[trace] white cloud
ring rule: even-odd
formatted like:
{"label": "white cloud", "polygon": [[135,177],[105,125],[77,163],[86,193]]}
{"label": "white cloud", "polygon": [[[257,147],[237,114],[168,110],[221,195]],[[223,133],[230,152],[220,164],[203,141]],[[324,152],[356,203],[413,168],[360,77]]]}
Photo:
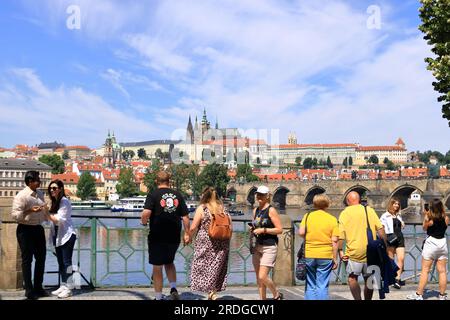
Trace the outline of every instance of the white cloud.
{"label": "white cloud", "polygon": [[[82,31],[88,38],[113,41],[113,55],[133,66],[140,64],[148,69],[146,76],[136,76],[124,67],[107,70],[102,75],[125,96],[130,96],[128,85],[139,84],[151,90],[161,90],[158,83],[169,83],[170,87],[177,89],[178,103],[168,102],[166,109],[154,114],[156,121],[171,129],[187,122],[187,114],[200,115],[205,106],[212,121],[217,113],[221,125],[230,127],[282,129],[282,142],[289,131],[296,130],[301,142],[360,142],[364,144],[391,144],[401,135],[411,149],[448,149],[449,133],[446,122],[441,118],[440,108],[431,84],[433,80],[423,61],[431,52],[417,30],[413,31],[411,22],[404,24],[401,8],[384,1],[379,2],[383,19],[381,30],[366,29],[367,11],[349,1],[329,0],[322,1],[226,0],[218,2],[208,1],[179,1],[171,0],[136,3],[128,1],[59,1],[56,7],[53,1],[47,0],[47,9],[52,16],[61,14],[61,8],[70,3],[80,4],[83,16]],[[34,90],[43,90],[34,82]],[[32,86],[34,79],[28,78]]]}
{"label": "white cloud", "polygon": [[125,85],[137,85],[141,88],[148,91],[162,91],[169,92],[160,85],[155,81],[153,81],[148,78],[144,76],[120,70],[110,68],[100,74],[101,77],[112,84],[118,91],[128,99],[130,99],[130,93],[125,89]]}
{"label": "white cloud", "polygon": [[433,78],[427,70],[423,58],[429,54],[429,49],[424,41],[418,37],[415,37],[394,43],[372,61],[358,63],[350,75],[342,79],[340,87],[333,89],[319,95],[317,100],[307,111],[296,113],[290,113],[279,118],[276,124],[281,128],[286,126],[285,122],[289,117],[292,122],[299,124],[296,130],[299,137],[300,142],[359,142],[366,145],[392,145],[398,137],[402,137],[406,143],[409,150],[419,150],[432,149],[444,152],[449,151],[450,132],[445,121],[441,117],[439,105],[436,101],[437,95],[432,89]]}
{"label": "white cloud", "polygon": [[16,76],[19,81],[19,85],[11,87],[12,79],[5,78],[0,84],[0,127],[1,145],[13,145],[19,142],[34,144],[44,141],[60,140],[68,144],[82,144],[96,148],[104,139],[108,128],[114,129],[119,140],[123,141],[138,140],[148,140],[150,135],[156,138],[164,134],[147,122],[118,110],[106,102],[100,97],[77,87],[66,87],[50,88],[45,85],[32,69],[13,69],[12,74]]}

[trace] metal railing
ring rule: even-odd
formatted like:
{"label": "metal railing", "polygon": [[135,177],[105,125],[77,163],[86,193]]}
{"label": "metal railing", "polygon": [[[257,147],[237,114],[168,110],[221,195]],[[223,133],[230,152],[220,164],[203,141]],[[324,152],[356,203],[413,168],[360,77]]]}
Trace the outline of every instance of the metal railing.
{"label": "metal railing", "polygon": [[[73,214],[77,236],[73,257],[73,264],[77,266],[86,285],[93,287],[129,287],[150,286],[152,268],[148,261],[148,250],[147,237],[149,232],[148,227],[140,225],[140,216],[102,216],[98,215],[92,216]],[[233,217],[233,233],[230,244],[230,251],[228,263],[228,284],[243,285],[256,284],[256,279],[249,249],[249,234],[245,223],[250,220]],[[186,246],[180,245],[174,261],[177,269],[177,282],[188,286],[190,282],[190,268],[193,257],[194,249],[192,243]],[[56,257],[52,253],[53,248],[49,245],[46,266],[47,274],[44,282],[49,285],[56,285],[58,282]]]}
{"label": "metal railing", "polygon": [[[92,216],[73,214],[78,237],[74,249],[73,264],[78,266],[79,271],[87,284],[93,287],[135,287],[151,285],[151,266],[148,262],[148,246],[147,241],[148,227],[140,225],[140,216],[108,215],[102,216],[98,215]],[[233,233],[230,245],[230,253],[228,263],[228,285],[256,285],[256,280],[249,247],[249,236],[246,223],[251,220],[247,218],[233,217]],[[421,267],[421,247],[426,235],[422,230],[421,224],[413,223],[407,223],[403,233],[405,238],[405,266],[402,278],[412,279],[417,284]],[[174,261],[177,269],[177,282],[189,286],[190,280],[190,268],[194,252],[193,243],[186,246],[180,245]],[[300,220],[293,220],[289,232],[291,239],[292,269],[295,273],[296,254],[301,243],[298,233]],[[47,272],[45,283],[50,285],[58,283],[57,273],[53,271],[58,269],[55,255],[49,254],[47,258],[46,267]],[[333,271],[331,282],[337,284],[347,282],[347,276],[344,264],[340,263],[338,268]],[[431,274],[431,281],[436,283],[438,278],[434,268]],[[293,276],[296,285],[304,284]],[[449,242],[449,234],[445,235]]]}
{"label": "metal railing", "polygon": [[[420,276],[422,257],[422,244],[426,237],[426,233],[423,231],[421,223],[406,223],[403,232],[405,243],[405,252],[404,269],[402,275],[402,279],[412,280],[416,283],[418,283]],[[343,284],[347,283],[348,276],[346,271],[345,264],[340,261],[337,269],[332,271],[331,282],[337,284]],[[298,235],[298,231],[301,220],[293,220],[292,225],[293,231],[295,235],[293,240],[294,246],[293,244],[294,249],[293,256],[295,258],[299,248],[303,240]],[[434,262],[430,275],[429,281],[432,283],[438,283],[438,275]],[[447,243],[450,248],[450,235],[446,232]],[[295,284],[303,284],[304,282],[296,279],[294,273]],[[450,252],[449,254],[449,260],[450,258]]]}

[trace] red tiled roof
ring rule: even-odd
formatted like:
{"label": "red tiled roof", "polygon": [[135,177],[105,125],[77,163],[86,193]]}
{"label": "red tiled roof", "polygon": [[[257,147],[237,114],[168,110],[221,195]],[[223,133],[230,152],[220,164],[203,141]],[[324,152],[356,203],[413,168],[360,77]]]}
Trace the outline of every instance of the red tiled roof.
{"label": "red tiled roof", "polygon": [[398,138],[397,142],[394,144],[399,145],[405,145],[404,140],[403,142],[402,138]]}
{"label": "red tiled roof", "polygon": [[356,149],[358,151],[405,151],[407,150],[403,148],[398,146],[361,146]]}
{"label": "red tiled roof", "polygon": [[266,179],[269,181],[273,181],[290,180],[294,180],[298,179],[297,174],[293,172],[292,173],[282,174],[255,174],[261,179]]}
{"label": "red tiled roof", "polygon": [[339,148],[337,147],[346,148],[355,148],[358,146],[355,144],[283,144],[281,145],[275,145],[271,148],[289,149],[311,148]]}
{"label": "red tiled roof", "polygon": [[258,139],[249,139],[248,142],[251,145],[265,145],[268,144],[264,141],[266,140]]}
{"label": "red tiled roof", "polygon": [[87,164],[89,165],[81,164],[83,165],[79,165],[78,167],[80,171],[102,171],[102,167],[101,165],[93,164]]}
{"label": "red tiled roof", "polygon": [[76,146],[69,146],[65,148],[68,150],[81,150],[90,151],[90,148],[86,146],[74,145]]}
{"label": "red tiled roof", "polygon": [[147,166],[151,165],[151,161],[142,160],[140,161],[131,161],[131,165],[134,167],[141,166],[149,167]]}
{"label": "red tiled roof", "polygon": [[62,181],[66,184],[77,184],[79,180],[79,176],[75,173],[70,172],[70,173],[57,174],[53,174],[52,176],[52,180],[58,179]]}

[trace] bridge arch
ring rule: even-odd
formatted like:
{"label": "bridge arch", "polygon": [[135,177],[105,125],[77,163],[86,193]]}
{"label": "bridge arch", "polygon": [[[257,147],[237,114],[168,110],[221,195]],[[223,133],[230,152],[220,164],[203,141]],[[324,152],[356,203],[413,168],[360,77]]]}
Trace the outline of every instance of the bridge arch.
{"label": "bridge arch", "polygon": [[309,189],[306,193],[305,200],[304,198],[304,203],[307,205],[312,205],[313,203],[313,199],[315,195],[325,193],[326,191],[324,188],[316,185]]}
{"label": "bridge arch", "polygon": [[289,189],[283,186],[280,186],[274,191],[272,201],[274,204],[278,204],[278,207],[281,209],[285,209],[286,205],[286,201],[287,195],[290,191]]}
{"label": "bridge arch", "polygon": [[408,207],[408,200],[413,192],[418,191],[422,196],[423,192],[423,191],[413,185],[406,184],[400,186],[393,191],[389,197],[388,202],[388,204],[390,200],[393,196],[394,197],[398,198],[400,201],[401,208],[404,209]]}
{"label": "bridge arch", "polygon": [[347,206],[346,198],[349,193],[353,191],[357,192],[360,196],[362,199],[365,195],[366,198],[370,190],[364,186],[360,185],[356,185],[351,187],[344,193],[343,202],[344,206]]}
{"label": "bridge arch", "polygon": [[253,207],[255,203],[255,198],[257,187],[253,186],[248,190],[246,199],[247,203],[251,205]]}
{"label": "bridge arch", "polygon": [[227,189],[226,194],[226,198],[227,198],[234,202],[236,201],[237,191],[234,187],[230,187],[232,188]]}

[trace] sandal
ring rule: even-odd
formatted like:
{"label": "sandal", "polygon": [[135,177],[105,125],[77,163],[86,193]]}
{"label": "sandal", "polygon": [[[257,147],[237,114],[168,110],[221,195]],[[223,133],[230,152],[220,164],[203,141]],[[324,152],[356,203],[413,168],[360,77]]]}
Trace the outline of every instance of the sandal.
{"label": "sandal", "polygon": [[218,296],[216,292],[210,292],[208,295],[208,300],[217,300],[218,298]]}
{"label": "sandal", "polygon": [[274,300],[284,300],[284,297],[282,293],[280,292],[279,291],[277,296],[272,299]]}

